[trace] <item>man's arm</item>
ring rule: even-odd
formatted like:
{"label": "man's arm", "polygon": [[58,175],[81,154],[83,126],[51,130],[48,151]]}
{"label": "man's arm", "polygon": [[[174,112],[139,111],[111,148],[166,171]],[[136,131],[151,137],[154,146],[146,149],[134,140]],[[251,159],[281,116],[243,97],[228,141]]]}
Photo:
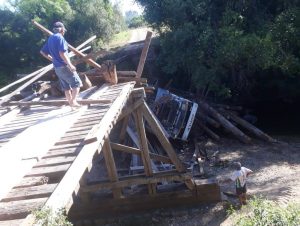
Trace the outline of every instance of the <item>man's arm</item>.
{"label": "man's arm", "polygon": [[48,54],[47,54],[42,51],[40,51],[40,54],[47,59],[52,62],[52,57]]}
{"label": "man's arm", "polygon": [[60,56],[67,65],[72,72],[76,71],[76,68],[71,62],[68,55],[67,56],[67,51],[65,52],[60,51],[59,54]]}

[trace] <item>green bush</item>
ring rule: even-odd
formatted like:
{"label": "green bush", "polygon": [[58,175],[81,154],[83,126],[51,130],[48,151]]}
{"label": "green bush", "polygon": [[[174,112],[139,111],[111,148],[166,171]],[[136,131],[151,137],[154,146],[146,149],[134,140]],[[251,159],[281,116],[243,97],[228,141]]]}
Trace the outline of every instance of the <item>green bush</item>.
{"label": "green bush", "polygon": [[295,203],[291,203],[286,206],[278,204],[277,202],[266,200],[259,198],[255,198],[250,200],[248,205],[244,207],[239,211],[233,211],[234,225],[241,226],[300,226],[300,205]]}
{"label": "green bush", "polygon": [[36,220],[34,225],[43,226],[72,226],[73,224],[68,221],[66,215],[65,215],[63,210],[60,210],[54,213],[50,208],[42,208],[44,209],[34,211],[33,214],[34,215]]}

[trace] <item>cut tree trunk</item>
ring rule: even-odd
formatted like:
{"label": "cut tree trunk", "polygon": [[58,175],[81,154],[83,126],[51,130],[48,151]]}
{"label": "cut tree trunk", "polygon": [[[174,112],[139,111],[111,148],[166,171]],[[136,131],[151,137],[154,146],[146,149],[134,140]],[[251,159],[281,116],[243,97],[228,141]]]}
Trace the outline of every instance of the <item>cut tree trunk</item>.
{"label": "cut tree trunk", "polygon": [[244,143],[249,143],[251,142],[251,138],[246,135],[240,130],[236,127],[223,116],[213,108],[206,103],[202,101],[198,101],[199,106],[204,109],[204,110],[218,121],[226,130],[230,132],[241,141]]}

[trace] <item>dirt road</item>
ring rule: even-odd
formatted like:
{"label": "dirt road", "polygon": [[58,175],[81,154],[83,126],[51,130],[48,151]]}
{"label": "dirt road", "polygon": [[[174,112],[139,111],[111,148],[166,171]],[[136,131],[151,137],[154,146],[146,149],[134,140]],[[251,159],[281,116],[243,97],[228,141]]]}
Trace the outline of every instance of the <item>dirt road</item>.
{"label": "dirt road", "polygon": [[129,41],[129,43],[137,42],[140,41],[145,40],[147,32],[148,30],[149,32],[149,28],[139,28],[131,30],[131,37]]}

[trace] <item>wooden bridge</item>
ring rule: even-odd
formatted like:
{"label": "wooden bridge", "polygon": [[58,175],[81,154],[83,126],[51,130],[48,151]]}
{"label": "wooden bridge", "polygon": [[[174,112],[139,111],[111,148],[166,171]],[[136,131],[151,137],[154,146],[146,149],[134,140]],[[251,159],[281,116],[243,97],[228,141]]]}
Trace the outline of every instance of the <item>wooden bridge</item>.
{"label": "wooden bridge", "polygon": [[[140,88],[134,90],[134,82],[114,85],[106,84],[99,88],[95,87],[82,93],[84,106],[73,112],[69,106],[55,106],[55,101],[59,104],[61,100],[52,100],[50,107],[48,101],[39,101],[19,102],[18,105],[23,107],[14,110],[0,118],[0,141],[1,145],[0,154],[1,167],[0,214],[0,225],[31,225],[34,219],[31,211],[46,206],[56,210],[64,207],[69,212],[75,196],[80,200],[77,205],[73,205],[73,209],[70,214],[74,219],[85,216],[89,216],[97,211],[112,209],[119,209],[120,205],[114,204],[125,202],[139,206],[138,199],[126,198],[124,188],[136,185],[148,185],[148,199],[153,201],[168,199],[170,195],[158,194],[156,187],[158,183],[165,181],[182,181],[189,187],[188,191],[177,193],[176,197],[190,201],[213,201],[219,199],[215,194],[218,189],[211,184],[210,196],[206,196],[205,193],[197,194],[197,187],[192,178],[181,163],[154,115],[144,101],[144,90]],[[123,177],[119,177],[112,150],[124,152],[140,156],[144,166],[144,173]],[[127,127],[128,115],[133,115],[138,139],[138,148],[110,141],[109,134],[118,121],[122,127]],[[108,178],[102,182],[88,184],[85,176],[93,166],[93,160],[102,153],[104,157]],[[157,137],[165,151],[165,155],[150,153],[145,130],[145,118],[149,127]],[[104,189],[110,189],[112,196],[104,207],[100,205],[96,208],[92,200],[92,194]],[[172,164],[175,169],[154,172],[152,161]],[[118,141],[122,140],[121,133],[125,129],[121,129]],[[82,211],[83,208],[88,209],[94,211]],[[179,202],[176,198],[170,202]],[[123,126],[125,120],[127,125]]]}

